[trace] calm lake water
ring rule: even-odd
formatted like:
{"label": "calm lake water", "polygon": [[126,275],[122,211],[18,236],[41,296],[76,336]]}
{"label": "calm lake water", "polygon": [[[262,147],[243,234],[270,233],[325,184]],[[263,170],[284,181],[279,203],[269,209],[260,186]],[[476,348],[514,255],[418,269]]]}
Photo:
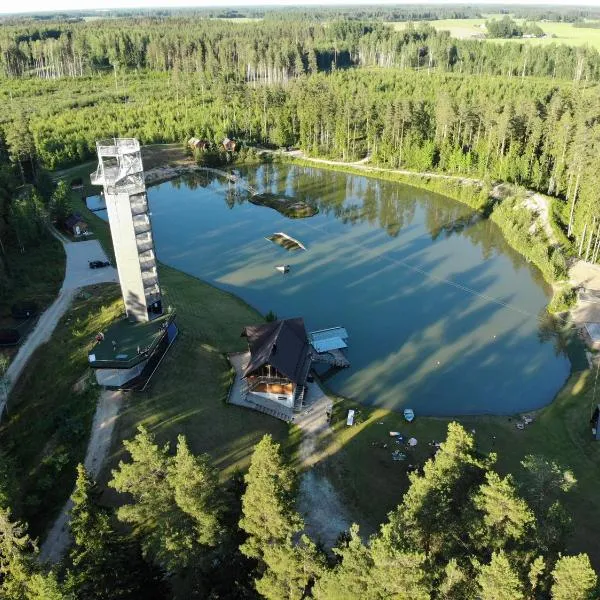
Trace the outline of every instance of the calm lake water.
{"label": "calm lake water", "polygon": [[[273,210],[247,203],[247,193],[215,175],[189,175],[148,189],[158,259],[239,296],[263,313],[273,310],[280,318],[303,316],[308,330],[342,325],[348,329],[350,369],[325,374],[329,386],[335,391],[366,404],[395,409],[412,407],[418,415],[505,414],[534,409],[549,403],[568,375],[571,366],[565,355],[557,354],[553,338],[544,322],[544,308],[550,295],[538,272],[508,246],[495,224],[479,219],[469,208],[448,198],[399,184],[312,168],[282,165],[241,168],[242,177],[257,190],[283,194],[316,203],[321,211],[314,218],[290,220]],[[281,231],[299,239],[309,250],[291,253],[265,240],[265,236]],[[273,267],[285,263],[292,266],[288,275],[279,274]]]}

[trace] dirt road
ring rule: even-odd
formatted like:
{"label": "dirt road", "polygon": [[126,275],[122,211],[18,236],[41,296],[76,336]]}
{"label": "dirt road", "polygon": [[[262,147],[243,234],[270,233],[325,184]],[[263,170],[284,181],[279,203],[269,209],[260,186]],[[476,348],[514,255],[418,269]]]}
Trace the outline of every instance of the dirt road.
{"label": "dirt road", "polygon": [[299,451],[302,464],[307,469],[301,474],[298,507],[305,521],[306,532],[315,541],[320,541],[328,551],[334,547],[339,534],[350,528],[351,520],[346,509],[333,485],[320,471],[316,464],[318,460],[319,442],[322,437],[329,435],[327,412],[333,405],[333,401],[325,394],[317,383],[308,383],[308,392],[306,396],[307,409],[295,419],[295,424],[302,429],[303,435]]}
{"label": "dirt road", "polygon": [[66,263],[65,278],[57,299],[40,317],[36,325],[25,341],[20,347],[17,354],[9,366],[6,374],[8,381],[8,389],[6,395],[2,394],[0,398],[0,416],[3,415],[7,399],[30,357],[38,347],[49,340],[60,319],[66,312],[78,288],[97,283],[118,281],[117,272],[113,267],[109,267],[98,269],[90,269],[88,262],[92,260],[107,260],[106,256],[97,240],[74,242],[67,241],[61,236],[57,235],[63,244],[66,254]]}
{"label": "dirt road", "polygon": [[[103,390],[100,395],[93,421],[90,439],[85,458],[84,465],[92,478],[97,478],[109,450],[113,431],[122,403],[122,392],[118,391]],[[63,556],[70,543],[70,534],[68,526],[68,515],[73,502],[69,499],[54,523],[41,547],[40,554],[40,560],[53,564],[59,561]]]}
{"label": "dirt road", "polygon": [[[35,327],[21,347],[7,371],[9,385],[7,396],[0,398],[0,416],[4,411],[8,395],[20,376],[33,352],[41,345],[49,340],[59,321],[66,312],[79,288],[93,284],[118,281],[117,272],[113,267],[90,269],[88,262],[94,260],[107,261],[105,253],[97,240],[77,242],[68,242],[62,235],[54,234],[63,244],[66,254],[66,263],[65,278],[57,299],[40,317]],[[121,403],[121,392],[103,391],[100,396],[92,427],[92,432],[85,459],[85,466],[93,477],[97,476],[109,448],[113,428]],[[41,549],[40,558],[45,561],[55,562],[60,559],[69,542],[69,535],[67,527],[68,514],[71,504],[69,500],[58,517]]]}

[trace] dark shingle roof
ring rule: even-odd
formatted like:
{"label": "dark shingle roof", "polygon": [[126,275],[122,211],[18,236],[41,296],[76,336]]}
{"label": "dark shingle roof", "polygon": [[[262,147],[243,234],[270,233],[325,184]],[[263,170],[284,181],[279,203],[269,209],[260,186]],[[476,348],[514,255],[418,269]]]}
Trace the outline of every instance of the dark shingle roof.
{"label": "dark shingle roof", "polygon": [[305,368],[309,347],[303,318],[294,318],[253,326],[249,326],[244,329],[242,335],[247,337],[251,354],[249,363],[244,373],[244,378],[268,363],[295,383],[303,384],[307,373]]}

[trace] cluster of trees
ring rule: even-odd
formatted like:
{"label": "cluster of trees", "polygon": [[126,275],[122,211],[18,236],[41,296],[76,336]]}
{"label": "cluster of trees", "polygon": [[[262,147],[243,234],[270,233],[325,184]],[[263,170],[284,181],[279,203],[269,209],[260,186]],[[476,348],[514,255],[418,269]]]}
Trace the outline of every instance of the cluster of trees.
{"label": "cluster of trees", "polygon": [[47,227],[48,216],[61,206],[63,213],[67,208],[67,190],[63,187],[52,197],[53,185],[45,171],[37,167],[36,152],[32,146],[25,151],[20,139],[8,136],[6,139],[0,132],[0,304],[5,302],[13,295],[17,277],[13,267],[15,253],[25,254],[30,248],[37,248],[50,237]]}
{"label": "cluster of trees", "polygon": [[486,21],[487,36],[490,38],[502,38],[506,39],[515,38],[521,38],[526,35],[539,37],[545,34],[540,26],[535,23],[524,22],[523,24],[519,24],[509,16],[505,16],[501,19],[493,19]]}
{"label": "cluster of trees", "polygon": [[297,477],[283,459],[278,446],[268,435],[256,446],[244,484],[228,492],[223,490],[207,455],[194,456],[181,436],[174,456],[141,427],[136,438],[125,443],[132,460],[120,463],[109,485],[129,498],[116,512],[118,520],[134,527],[131,536],[120,533],[112,512],[98,504],[96,486],[80,465],[70,518],[73,541],[68,558],[49,574],[37,564],[37,550],[20,522],[13,521],[7,508],[0,511],[0,591],[6,600],[64,600],[76,598],[163,598],[168,596],[167,578],[190,597],[221,598],[262,598],[277,600],[368,598],[515,600],[593,600],[598,592],[598,579],[586,555],[564,556],[562,552],[570,523],[558,498],[575,483],[569,472],[539,457],[528,456],[523,462],[523,476],[518,484],[511,476],[503,477],[493,470],[495,456],[478,454],[472,436],[456,423],[449,426],[447,439],[420,472],[411,473],[409,489],[377,533],[366,541],[356,525],[341,534],[333,554],[328,554],[304,533],[304,523],[295,506]]}
{"label": "cluster of trees", "polygon": [[[187,79],[177,74],[123,74],[117,91],[110,85],[111,77],[43,82],[31,80],[19,82],[12,99],[16,118],[4,125],[14,160],[27,170],[31,153],[49,169],[94,157],[96,139],[112,135],[136,136],[144,143],[182,141],[193,135],[219,143],[226,136],[252,144],[298,145],[312,154],[354,160],[369,154],[372,162],[391,167],[474,175],[482,179],[510,181],[558,197],[566,232],[587,247],[592,233],[594,249],[597,230],[592,218],[598,214],[597,186],[599,173],[600,107],[596,86],[579,86],[542,79],[477,77],[407,71],[356,69],[301,77],[286,85],[252,86],[230,82]],[[53,101],[38,95],[40,91],[50,93]],[[103,83],[107,89],[97,91]]]}
{"label": "cluster of trees", "polygon": [[[595,222],[600,111],[596,86],[588,82],[600,77],[600,55],[596,50],[563,46],[530,46],[454,40],[426,25],[397,32],[381,24],[346,20],[324,24],[304,19],[267,19],[256,23],[174,18],[145,18],[108,21],[16,25],[0,30],[0,57],[9,74],[25,73],[41,60],[39,73],[71,74],[79,77],[49,80],[16,76],[5,81],[0,96],[10,109],[0,116],[8,158],[24,181],[41,166],[53,169],[93,157],[96,139],[114,135],[136,136],[144,143],[183,141],[194,135],[219,143],[226,135],[252,144],[297,145],[313,154],[350,160],[369,155],[374,163],[420,171],[435,170],[509,181],[557,196],[566,234],[595,254],[600,223]],[[405,69],[373,69],[372,65]],[[96,72],[108,65],[111,73]],[[361,68],[341,69],[352,64]]]}
{"label": "cluster of trees", "polygon": [[[425,23],[415,26],[410,23],[401,32],[380,22],[337,20],[326,23],[309,18],[236,23],[192,17],[122,19],[87,22],[55,22],[6,26],[0,29],[0,71],[11,78],[27,75],[45,78],[79,77],[108,69],[118,72],[122,68],[201,73],[210,78],[224,78],[239,81],[285,81],[304,74],[354,66],[391,66],[405,68],[424,68],[463,73],[490,74],[511,74],[578,79],[600,80],[600,55],[597,50],[587,47],[575,49],[562,45],[528,47],[520,45],[512,47],[470,40],[457,40]],[[487,23],[494,37],[513,37],[528,32],[508,17]]]}

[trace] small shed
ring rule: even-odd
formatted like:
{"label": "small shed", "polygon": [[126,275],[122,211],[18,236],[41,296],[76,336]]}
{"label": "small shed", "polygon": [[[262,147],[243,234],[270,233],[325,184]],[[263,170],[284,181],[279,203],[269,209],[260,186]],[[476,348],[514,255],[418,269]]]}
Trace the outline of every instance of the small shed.
{"label": "small shed", "polygon": [[194,137],[193,137],[188,140],[188,144],[192,149],[201,150],[206,150],[209,146],[210,144],[208,140],[205,140]]}
{"label": "small shed", "polygon": [[222,144],[224,149],[229,152],[233,152],[237,149],[236,148],[237,145],[235,141],[227,137],[223,140]]}
{"label": "small shed", "polygon": [[67,217],[64,222],[64,227],[68,230],[74,235],[78,236],[83,234],[88,231],[88,225],[78,213],[73,213]]}

